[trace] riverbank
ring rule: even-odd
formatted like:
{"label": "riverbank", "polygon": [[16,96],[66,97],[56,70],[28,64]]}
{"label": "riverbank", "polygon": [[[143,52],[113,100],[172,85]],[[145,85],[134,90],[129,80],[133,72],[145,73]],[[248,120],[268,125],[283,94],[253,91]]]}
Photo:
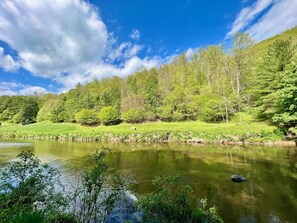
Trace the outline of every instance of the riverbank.
{"label": "riverbank", "polygon": [[189,122],[173,122],[169,123],[161,122],[134,124],[123,124],[112,126],[97,126],[95,127],[83,126],[73,123],[58,123],[42,122],[23,126],[11,124],[4,124],[0,129],[0,138],[33,139],[59,140],[64,141],[70,140],[73,141],[110,141],[133,142],[177,142],[200,143],[244,144],[242,143],[257,144],[275,144],[283,142],[282,137],[278,132],[276,127],[268,125],[265,123],[223,123],[213,124],[195,121]]}

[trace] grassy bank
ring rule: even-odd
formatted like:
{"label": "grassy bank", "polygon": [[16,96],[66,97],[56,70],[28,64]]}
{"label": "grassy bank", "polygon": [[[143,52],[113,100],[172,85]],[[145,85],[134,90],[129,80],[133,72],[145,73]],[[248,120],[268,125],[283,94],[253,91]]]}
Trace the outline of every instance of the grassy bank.
{"label": "grassy bank", "polygon": [[[4,124],[0,129],[0,138],[37,139],[71,140],[78,141],[122,141],[145,142],[163,142],[170,141],[187,142],[206,143],[210,142],[231,143],[240,143],[243,141],[249,143],[257,143],[281,141],[282,137],[277,131],[276,127],[268,125],[264,123],[225,123],[213,124],[196,121],[190,122],[174,122],[170,123],[160,122],[136,124],[122,124],[114,126],[102,126],[92,127],[82,126],[78,124],[70,123],[58,123],[42,122],[24,126],[9,124]],[[136,127],[136,130],[132,130],[132,127]]]}

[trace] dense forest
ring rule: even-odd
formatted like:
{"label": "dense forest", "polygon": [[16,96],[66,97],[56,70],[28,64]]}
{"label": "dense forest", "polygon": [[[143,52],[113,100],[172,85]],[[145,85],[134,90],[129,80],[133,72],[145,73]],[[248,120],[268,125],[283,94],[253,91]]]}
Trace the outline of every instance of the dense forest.
{"label": "dense forest", "polygon": [[[125,78],[113,77],[94,81],[85,85],[77,84],[76,88],[59,95],[52,94],[24,96],[0,96],[0,121],[17,123],[28,122],[39,122],[47,120],[54,122],[76,122],[86,125],[110,125],[122,122],[135,123],[160,120],[168,122],[175,121],[198,120],[209,122],[229,122],[235,114],[239,112],[252,115],[260,120],[271,122],[285,131],[297,132],[296,126],[297,122],[297,63],[296,46],[292,38],[276,38],[256,44],[247,33],[238,33],[234,36],[232,49],[224,50],[222,45],[215,45],[200,49],[191,57],[182,54],[175,58],[172,62],[150,70],[142,69]],[[297,32],[296,28],[289,32]]]}

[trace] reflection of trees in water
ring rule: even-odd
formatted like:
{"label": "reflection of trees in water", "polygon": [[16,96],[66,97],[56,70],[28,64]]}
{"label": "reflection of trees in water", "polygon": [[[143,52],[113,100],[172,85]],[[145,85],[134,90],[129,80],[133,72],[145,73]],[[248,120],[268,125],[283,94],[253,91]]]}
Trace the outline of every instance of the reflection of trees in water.
{"label": "reflection of trees in water", "polygon": [[[296,177],[297,169],[296,163],[297,159],[297,151],[294,147],[288,148],[253,146],[197,145],[166,143],[112,143],[50,142],[36,141],[34,149],[34,153],[41,157],[48,157],[52,160],[61,159],[60,166],[62,170],[77,172],[90,167],[90,163],[84,156],[104,146],[109,148],[114,152],[107,157],[118,169],[127,171],[134,174],[138,182],[135,186],[136,192],[144,193],[152,191],[151,180],[156,176],[166,176],[180,173],[183,181],[191,185],[195,192],[197,199],[206,196],[210,205],[215,205],[220,209],[225,222],[238,222],[242,220],[255,218],[259,222],[267,222],[270,215],[292,223],[297,217],[295,211],[297,207],[296,201],[297,193],[297,181]],[[247,182],[238,185],[230,181],[230,176],[237,172],[247,177]],[[6,156],[0,155],[1,159]],[[20,151],[16,150],[16,154]]]}

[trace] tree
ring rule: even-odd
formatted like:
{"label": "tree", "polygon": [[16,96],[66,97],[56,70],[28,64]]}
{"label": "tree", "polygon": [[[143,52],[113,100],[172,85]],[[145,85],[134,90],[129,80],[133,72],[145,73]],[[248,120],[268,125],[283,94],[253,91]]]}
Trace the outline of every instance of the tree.
{"label": "tree", "polygon": [[108,107],[103,107],[99,113],[99,115],[98,116],[102,124],[107,125],[111,125],[120,123],[119,122],[119,115],[115,108],[111,106],[106,106]]}
{"label": "tree", "polygon": [[254,42],[250,35],[247,33],[239,33],[239,32],[234,35],[233,40],[233,53],[236,65],[237,70],[236,75],[236,93],[238,105],[238,111],[242,110],[241,106],[243,97],[243,95],[247,82],[247,77],[251,72],[250,60],[251,58],[251,52],[249,49],[253,46]]}
{"label": "tree", "polygon": [[274,122],[286,132],[288,131],[293,132],[297,134],[297,77],[297,65],[294,61],[292,64],[287,67],[281,80],[278,85],[278,89],[276,93],[277,104],[276,111],[273,117]]}
{"label": "tree", "polygon": [[146,80],[144,84],[143,91],[143,96],[145,103],[146,111],[148,111],[155,112],[157,107],[159,103],[159,88],[156,70],[154,69],[152,69],[152,70],[148,72]]}
{"label": "tree", "polygon": [[259,108],[259,116],[264,119],[271,119],[277,111],[276,103],[277,101],[277,96],[276,92],[280,87],[279,83],[282,82],[282,78],[286,75],[284,73],[287,66],[290,65],[293,58],[294,52],[294,46],[291,40],[275,40],[268,48],[262,59],[262,60],[257,69],[257,79],[258,81],[254,91],[255,97],[258,99],[256,104]]}

